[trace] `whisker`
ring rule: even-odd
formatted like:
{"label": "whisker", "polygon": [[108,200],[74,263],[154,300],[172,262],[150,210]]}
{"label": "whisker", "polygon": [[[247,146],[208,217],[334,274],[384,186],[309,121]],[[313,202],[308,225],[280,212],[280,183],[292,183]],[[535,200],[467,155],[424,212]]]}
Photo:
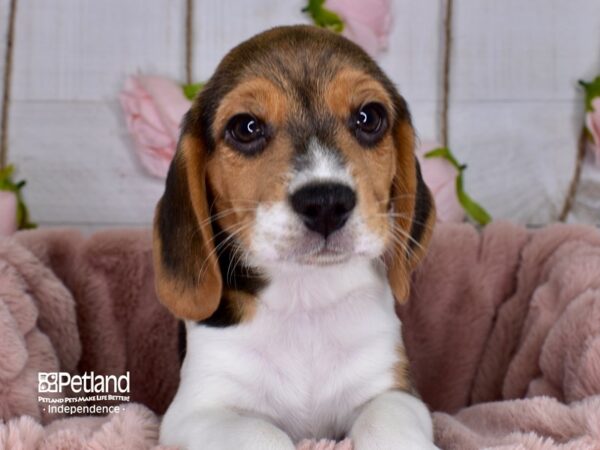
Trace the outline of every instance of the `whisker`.
{"label": "whisker", "polygon": [[417,246],[419,249],[424,250],[424,247],[415,239],[408,233],[400,228],[395,228],[394,231],[399,233],[404,237]]}
{"label": "whisker", "polygon": [[260,204],[261,202],[257,200],[247,199],[243,199],[229,198],[227,199],[229,203],[246,203],[256,205]]}
{"label": "whisker", "polygon": [[245,251],[239,245],[234,248],[234,253],[233,262],[228,267],[226,280],[227,279],[228,285],[231,281],[229,275],[231,269],[231,274],[235,277],[235,272],[238,267],[241,264],[242,269],[245,269],[245,274],[243,275],[249,278],[257,278],[256,276],[250,273],[250,268],[246,265],[245,261],[246,257]]}
{"label": "whisker", "polygon": [[373,218],[373,217],[396,218],[411,219],[411,222],[421,225],[425,227],[431,231],[434,229],[434,226],[426,222],[420,221],[415,219],[410,215],[406,213],[400,213],[388,212],[386,213],[377,213],[371,214],[365,217],[365,219]]}
{"label": "whisker", "polygon": [[232,251],[232,261],[229,261],[229,264],[227,268],[226,279],[228,285],[231,281],[230,277],[230,273],[235,276],[235,270],[241,259],[242,251],[240,246],[234,244]]}
{"label": "whisker", "polygon": [[[420,225],[424,227],[430,231],[433,231],[434,229],[434,225],[412,218],[411,220],[413,224],[414,223]],[[410,216],[398,216],[396,217],[405,218],[410,218]]]}
{"label": "whisker", "polygon": [[383,203],[388,203],[397,200],[405,198],[414,198],[418,195],[414,194],[404,193],[405,194],[401,194],[394,196],[393,196],[385,200],[378,200],[377,202],[378,204]]}
{"label": "whisker", "polygon": [[233,239],[240,233],[254,224],[251,222],[247,222],[249,223],[242,224],[233,230],[223,230],[215,235],[213,238],[213,244],[214,242],[214,238],[219,235],[227,232],[231,234],[212,249],[206,257],[200,269],[199,274],[200,278],[204,273],[207,268],[207,265],[211,257],[216,254],[218,259],[219,256],[218,252],[229,242]]}
{"label": "whisker", "polygon": [[401,252],[405,253],[409,250],[405,242],[401,240],[398,236],[390,235],[390,237],[392,240],[392,247],[390,250],[393,254],[399,248]]}
{"label": "whisker", "polygon": [[212,215],[211,215],[202,221],[197,224],[200,226],[202,226],[208,223],[234,213],[243,212],[255,211],[257,208],[230,208],[225,210],[224,210]]}

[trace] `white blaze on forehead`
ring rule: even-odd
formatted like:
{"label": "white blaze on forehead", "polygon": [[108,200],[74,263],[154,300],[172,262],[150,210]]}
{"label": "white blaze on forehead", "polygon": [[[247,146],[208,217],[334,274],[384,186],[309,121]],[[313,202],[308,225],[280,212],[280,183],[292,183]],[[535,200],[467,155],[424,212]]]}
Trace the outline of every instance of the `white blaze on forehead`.
{"label": "white blaze on forehead", "polygon": [[303,156],[306,162],[302,168],[294,173],[289,186],[289,192],[293,192],[304,185],[316,182],[336,182],[348,185],[350,188],[354,187],[354,183],[348,167],[342,162],[336,152],[324,145],[315,138],[311,138],[308,145],[307,154]]}

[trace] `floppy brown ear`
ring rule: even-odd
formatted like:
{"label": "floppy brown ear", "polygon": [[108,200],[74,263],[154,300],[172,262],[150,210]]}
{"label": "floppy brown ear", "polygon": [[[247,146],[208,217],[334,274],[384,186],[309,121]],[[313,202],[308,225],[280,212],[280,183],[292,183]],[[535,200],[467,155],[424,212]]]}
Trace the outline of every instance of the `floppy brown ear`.
{"label": "floppy brown ear", "polygon": [[414,153],[415,145],[414,131],[410,122],[406,121],[398,125],[396,137],[396,171],[393,182],[392,197],[395,233],[397,242],[393,248],[391,259],[388,263],[388,277],[396,301],[402,303],[408,300],[410,292],[410,275],[425,254],[431,235],[436,216],[434,203],[430,192],[423,179],[418,161]]}
{"label": "floppy brown ear", "polygon": [[209,206],[207,198],[206,170],[207,152],[200,138],[192,135],[183,130],[176,154],[171,164],[167,177],[165,191],[156,208],[154,223],[154,260],[156,287],[159,298],[175,316],[184,319],[199,321],[210,317],[219,305],[222,289],[222,279],[214,247],[212,226],[209,216]]}

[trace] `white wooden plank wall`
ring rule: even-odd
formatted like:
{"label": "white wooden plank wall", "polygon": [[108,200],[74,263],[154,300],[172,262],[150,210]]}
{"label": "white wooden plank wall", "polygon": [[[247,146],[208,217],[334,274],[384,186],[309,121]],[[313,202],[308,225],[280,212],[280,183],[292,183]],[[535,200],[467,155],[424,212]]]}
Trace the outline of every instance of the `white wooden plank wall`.
{"label": "white wooden plank wall", "polygon": [[[184,80],[184,0],[19,0],[14,60],[9,156],[29,182],[26,195],[35,220],[44,225],[73,225],[90,230],[107,226],[144,226],[150,223],[153,207],[162,190],[162,182],[145,175],[133,153],[116,96],[126,76],[139,71]],[[467,189],[498,218],[510,218],[521,222],[544,223],[556,217],[573,170],[576,140],[581,119],[581,95],[576,88],[576,81],[600,73],[600,0],[455,0],[455,12],[450,134],[451,146],[462,161],[468,162]],[[441,0],[394,0],[395,22],[388,52],[379,60],[410,103],[421,139],[434,138],[438,127]],[[195,76],[199,80],[207,79],[226,50],[255,33],[275,25],[307,22],[300,12],[304,1],[244,0],[198,0],[195,12]],[[4,37],[9,0],[0,0],[0,33]]]}
{"label": "white wooden plank wall", "polygon": [[[3,85],[4,87],[3,78],[5,62],[6,42],[6,38],[5,38],[7,29],[9,8],[8,8],[10,0],[0,0],[0,67],[0,81],[3,81],[0,84],[0,95],[3,95]],[[0,106],[0,121],[2,118],[2,110]]]}

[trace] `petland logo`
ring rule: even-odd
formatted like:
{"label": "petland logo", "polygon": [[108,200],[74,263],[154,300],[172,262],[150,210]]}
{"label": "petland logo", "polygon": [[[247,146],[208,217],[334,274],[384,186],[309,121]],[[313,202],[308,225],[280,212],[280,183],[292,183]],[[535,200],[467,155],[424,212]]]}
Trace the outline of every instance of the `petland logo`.
{"label": "petland logo", "polygon": [[120,376],[112,375],[100,375],[93,372],[86,372],[81,375],[72,375],[66,372],[38,372],[38,402],[44,404],[42,410],[51,414],[74,414],[81,415],[118,413],[125,410],[125,403],[129,402],[130,380],[130,372]]}
{"label": "petland logo", "polygon": [[67,388],[73,393],[96,394],[104,394],[109,392],[121,394],[129,394],[130,384],[130,373],[126,371],[126,374],[117,377],[116,375],[102,375],[91,372],[86,372],[82,375],[72,375],[66,372],[38,372],[38,393],[63,393]]}

